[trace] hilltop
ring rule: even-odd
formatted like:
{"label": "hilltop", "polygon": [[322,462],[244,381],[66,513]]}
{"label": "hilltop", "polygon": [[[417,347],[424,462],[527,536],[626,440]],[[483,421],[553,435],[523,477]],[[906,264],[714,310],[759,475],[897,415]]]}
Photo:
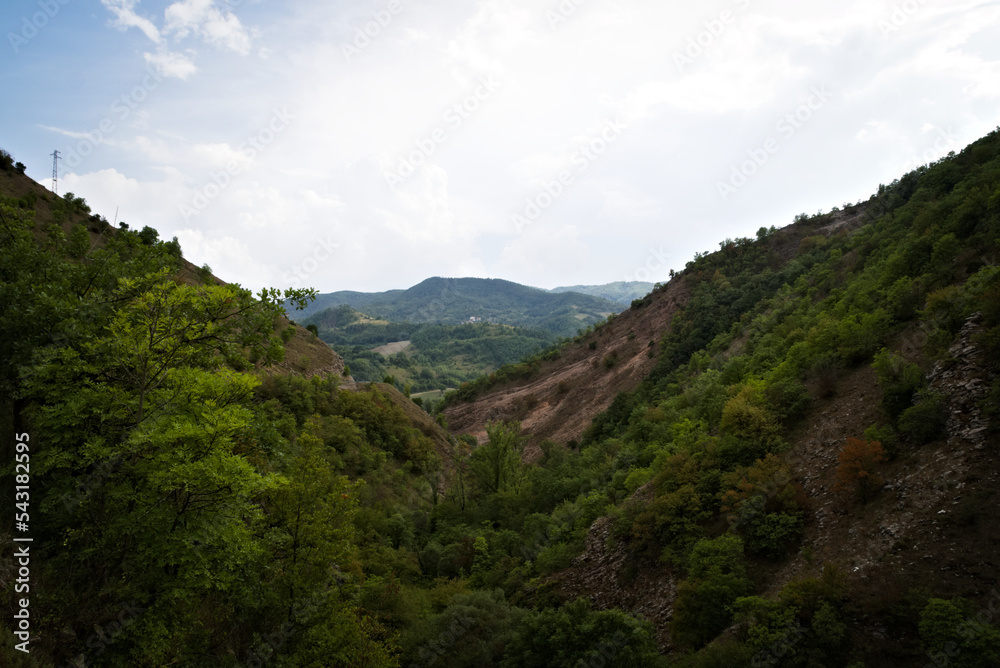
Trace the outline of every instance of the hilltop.
{"label": "hilltop", "polygon": [[628,305],[634,300],[645,296],[654,288],[655,284],[641,281],[621,281],[600,285],[581,285],[557,287],[549,290],[554,293],[573,292],[595,296],[622,304]]}
{"label": "hilltop", "polygon": [[621,310],[623,305],[607,299],[571,292],[553,293],[500,279],[460,278],[446,278],[434,277],[405,290],[393,290],[379,293],[339,292],[320,294],[301,316],[305,318],[331,307],[346,305],[373,317],[392,322],[448,324],[453,325],[479,321],[547,331],[557,336],[571,336],[581,329]]}

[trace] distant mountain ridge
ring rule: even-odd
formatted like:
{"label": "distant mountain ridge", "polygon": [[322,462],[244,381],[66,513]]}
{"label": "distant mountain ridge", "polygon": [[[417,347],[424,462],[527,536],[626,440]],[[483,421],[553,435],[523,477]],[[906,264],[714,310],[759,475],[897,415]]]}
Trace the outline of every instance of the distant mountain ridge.
{"label": "distant mountain ridge", "polygon": [[586,285],[564,286],[554,288],[548,291],[554,293],[575,292],[607,299],[628,306],[633,300],[642,298],[649,294],[655,287],[655,283],[636,281],[619,281],[601,285]]}
{"label": "distant mountain ridge", "polygon": [[500,279],[432,277],[406,290],[393,290],[377,293],[344,291],[322,294],[306,309],[295,316],[302,320],[329,308],[345,305],[371,316],[394,322],[460,324],[475,321],[491,322],[544,330],[562,336],[570,336],[592,324],[603,320],[610,314],[620,312],[625,307],[623,303],[592,295],[568,291],[552,292]]}

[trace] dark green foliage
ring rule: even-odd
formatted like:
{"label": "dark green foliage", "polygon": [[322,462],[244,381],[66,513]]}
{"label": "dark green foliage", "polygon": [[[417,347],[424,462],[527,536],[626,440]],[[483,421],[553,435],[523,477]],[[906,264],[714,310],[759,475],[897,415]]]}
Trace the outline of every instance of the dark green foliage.
{"label": "dark green foliage", "polygon": [[1000,631],[989,624],[993,616],[986,612],[981,615],[984,619],[966,615],[961,601],[951,601],[935,598],[931,598],[920,614],[919,630],[924,649],[933,660],[958,668],[985,668],[1000,665]]}
{"label": "dark green foliage", "polygon": [[743,558],[743,542],[731,533],[715,539],[704,539],[695,544],[691,552],[687,579],[679,583],[672,628],[674,640],[682,645],[697,649],[709,642],[732,621],[731,605],[739,598],[749,594],[751,587]]}
{"label": "dark green foliage", "polygon": [[212,270],[208,264],[203,264],[198,270],[198,275],[199,281],[205,284],[210,284],[213,280]]}
{"label": "dark green foliage", "polygon": [[148,246],[152,246],[158,241],[159,237],[157,230],[148,226],[144,226],[142,230],[139,233],[139,238],[142,243]]}
{"label": "dark green foliage", "polygon": [[625,305],[597,297],[573,292],[549,292],[498,279],[459,278],[430,278],[408,289],[377,293],[342,292],[319,295],[313,305],[306,310],[304,315],[309,316],[332,306],[346,305],[372,316],[394,322],[443,324],[454,325],[468,322],[470,317],[479,317],[484,321],[545,331],[557,336],[572,336],[582,327],[603,320],[606,313],[615,313],[623,309]]}
{"label": "dark green foliage", "polygon": [[645,506],[633,506],[635,515],[631,525],[629,547],[639,556],[655,563],[661,559],[676,565],[682,565],[692,545],[705,534],[702,525],[712,514],[705,508],[703,499],[694,486],[689,484],[662,496]]}
{"label": "dark green foliage", "polygon": [[577,599],[559,608],[528,613],[520,624],[517,634],[508,647],[501,665],[510,668],[578,668],[582,666],[636,667],[657,665],[658,653],[650,624],[638,621],[619,610],[593,611],[587,599]]}
{"label": "dark green foliage", "polygon": [[825,567],[821,578],[810,578],[792,581],[782,589],[777,600],[770,600],[755,596],[740,598],[732,606],[738,631],[737,636],[752,653],[752,665],[765,665],[794,667],[846,665],[846,645],[848,637],[848,627],[841,609],[845,588],[842,576],[833,568]]}
{"label": "dark green foliage", "polygon": [[949,414],[946,399],[940,395],[922,392],[918,402],[901,413],[898,420],[898,428],[903,437],[913,443],[921,445],[943,438],[946,434],[946,426]]}
{"label": "dark green foliage", "polygon": [[[306,320],[317,327],[318,335],[338,351],[353,368],[357,379],[363,382],[379,380],[390,372],[407,377],[416,392],[455,388],[496,368],[501,375],[507,374],[507,366],[538,352],[555,341],[555,336],[547,332],[487,323],[444,325],[421,323],[377,323],[366,320],[359,322],[360,315],[345,304],[313,315]],[[411,345],[403,352],[387,357],[372,349],[399,341],[409,341]]]}
{"label": "dark green foliage", "polygon": [[727,640],[710,644],[694,654],[689,656],[674,664],[679,668],[732,668],[738,666],[751,666],[755,652],[749,647],[740,641]]}
{"label": "dark green foliage", "polygon": [[765,497],[758,495],[749,499],[741,505],[737,515],[737,527],[744,540],[746,551],[751,555],[774,559],[781,557],[791,546],[798,544],[802,530],[802,520],[798,515],[781,512],[767,512]]}
{"label": "dark green foliage", "polygon": [[622,304],[627,304],[648,295],[656,286],[652,283],[637,281],[621,281],[597,286],[578,285],[553,288],[548,291],[553,293],[572,292],[590,295]]}
{"label": "dark green foliage", "polygon": [[480,667],[486,668],[500,666],[503,658],[525,616],[525,611],[509,605],[501,590],[488,591],[484,590],[455,596],[446,608],[430,620],[426,639],[411,654],[416,665],[427,666],[434,665],[475,668]]}
{"label": "dark green foliage", "polygon": [[919,367],[914,364],[905,362],[901,355],[883,349],[875,356],[873,365],[878,375],[879,383],[882,389],[882,407],[888,417],[894,421],[908,408],[912,405],[914,394],[924,385],[924,376]]}
{"label": "dark green foliage", "polygon": [[486,426],[487,442],[479,446],[473,451],[470,463],[471,469],[482,488],[488,492],[502,492],[518,481],[521,464],[521,452],[523,445],[520,435],[520,423],[492,423]]}

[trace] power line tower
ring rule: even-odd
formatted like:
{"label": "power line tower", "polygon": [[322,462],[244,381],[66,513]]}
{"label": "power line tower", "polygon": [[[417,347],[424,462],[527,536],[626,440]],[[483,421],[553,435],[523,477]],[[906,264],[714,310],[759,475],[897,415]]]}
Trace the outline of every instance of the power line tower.
{"label": "power line tower", "polygon": [[52,185],[52,190],[54,194],[58,194],[57,190],[57,186],[58,172],[57,162],[60,158],[59,150],[55,150],[52,155],[53,157]]}

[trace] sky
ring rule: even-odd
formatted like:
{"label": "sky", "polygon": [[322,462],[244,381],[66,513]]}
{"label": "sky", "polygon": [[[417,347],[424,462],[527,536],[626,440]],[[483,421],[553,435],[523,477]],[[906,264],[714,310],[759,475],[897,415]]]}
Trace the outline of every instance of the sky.
{"label": "sky", "polygon": [[186,259],[244,287],[314,287],[320,291],[403,289],[432,276],[501,278],[545,288],[626,280],[664,281],[698,252],[715,250],[724,239],[755,235],[757,228],[788,225],[799,212],[810,214],[866,199],[882,184],[967,145],[1000,125],[1000,0],[795,0],[725,0],[696,3],[655,0],[179,0],[11,0],[2,7],[0,142],[35,180],[51,188],[52,152],[60,151],[58,193],[73,192],[111,222],[155,227],[164,239],[179,238]]}

